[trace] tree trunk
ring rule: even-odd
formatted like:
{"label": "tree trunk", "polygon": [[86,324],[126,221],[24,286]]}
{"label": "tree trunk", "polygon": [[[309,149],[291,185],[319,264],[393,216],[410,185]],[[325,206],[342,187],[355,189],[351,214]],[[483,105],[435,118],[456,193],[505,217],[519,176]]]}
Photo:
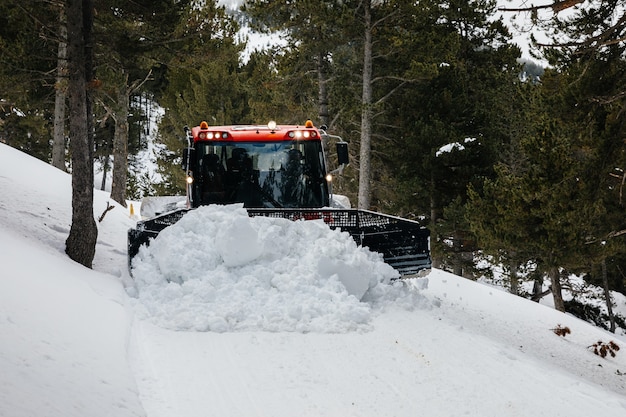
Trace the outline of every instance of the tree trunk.
{"label": "tree trunk", "polygon": [[129,103],[130,100],[126,80],[119,89],[118,94],[117,110],[115,116],[115,129],[113,141],[113,166],[111,198],[126,208],[126,187],[128,167],[128,139],[129,127],[128,123]]}
{"label": "tree trunk", "polygon": [[562,290],[560,278],[560,272],[558,267],[549,267],[548,274],[551,280],[551,290],[553,295],[554,305],[555,309],[562,312],[566,312],[565,308],[564,301],[562,297]]}
{"label": "tree trunk", "polygon": [[[439,217],[439,213],[438,202],[436,196],[434,175],[431,171],[430,186],[430,225],[431,231],[436,231],[436,225],[438,221]],[[442,265],[442,260],[437,253],[431,253],[432,259],[432,267],[435,268],[440,269]],[[430,238],[433,239],[437,239],[439,236],[435,235]]]}
{"label": "tree trunk", "polygon": [[110,158],[108,154],[104,156],[104,157],[102,165],[102,175],[101,186],[100,190],[104,191],[106,188],[106,181],[109,169],[110,162]]}
{"label": "tree trunk", "polygon": [[319,119],[320,125],[324,125],[328,127],[330,122],[329,118],[328,103],[328,96],[326,74],[326,61],[323,54],[321,52],[318,56],[318,90],[319,112]]}
{"label": "tree trunk", "polygon": [[371,0],[364,0],[364,47],[362,91],[362,113],[360,143],[359,174],[358,209],[369,209],[371,202],[371,135],[372,113],[371,107],[372,103],[372,44],[371,11]]}
{"label": "tree trunk", "polygon": [[509,267],[510,275],[509,279],[510,283],[510,293],[517,295],[519,295],[518,276],[518,265],[517,261],[511,260],[509,262]]}
{"label": "tree trunk", "polygon": [[65,159],[65,129],[67,78],[67,30],[64,4],[61,4],[59,27],[59,40],[57,60],[57,74],[55,88],[54,132],[53,133],[52,158],[52,165],[64,171],[66,170]]}
{"label": "tree trunk", "polygon": [[70,258],[91,269],[94,256],[98,231],[93,212],[93,168],[92,147],[90,142],[89,123],[89,111],[87,92],[87,75],[92,74],[88,69],[91,64],[87,51],[91,46],[91,19],[92,5],[90,0],[66,0],[68,40],[67,50],[68,58],[68,90],[70,115],[69,131],[72,168],[72,222],[69,235],[66,241],[66,252]]}
{"label": "tree trunk", "polygon": [[543,283],[544,279],[542,274],[538,272],[535,272],[535,277],[533,281],[533,292],[531,298],[531,300],[538,303],[545,294],[543,291]]}
{"label": "tree trunk", "polygon": [[[94,88],[94,65],[93,60],[94,56],[93,37],[93,28],[94,0],[83,0],[83,20],[85,51],[85,80],[87,81],[86,94],[87,123],[87,135],[89,159],[89,168],[85,174],[88,178],[87,180],[92,188],[92,206],[93,204],[93,190],[95,186],[94,164],[95,158],[94,130],[93,103],[93,97],[92,88]],[[93,239],[94,253],[98,230],[97,231],[97,223],[94,228],[95,232]]]}
{"label": "tree trunk", "polygon": [[459,276],[463,276],[463,265],[462,254],[463,256],[462,240],[458,230],[454,230],[453,235],[452,260],[452,264],[453,274]]}
{"label": "tree trunk", "polygon": [[607,308],[609,318],[610,326],[609,331],[615,334],[616,326],[615,317],[612,308],[612,303],[609,286],[608,279],[606,264],[606,259],[603,259],[601,264],[602,270],[602,279],[604,291],[605,300]]}

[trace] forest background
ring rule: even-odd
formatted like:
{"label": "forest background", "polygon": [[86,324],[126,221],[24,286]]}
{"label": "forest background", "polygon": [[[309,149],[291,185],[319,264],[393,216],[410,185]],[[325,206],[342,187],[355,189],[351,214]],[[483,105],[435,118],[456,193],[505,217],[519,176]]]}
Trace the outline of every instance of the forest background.
{"label": "forest background", "polygon": [[[491,274],[479,265],[502,266],[509,291],[535,300],[552,293],[555,308],[589,318],[613,330],[622,318],[612,315],[610,291],[626,292],[626,233],[625,206],[626,4],[617,0],[547,0],[545,6],[506,7],[506,1],[468,0],[247,0],[235,7],[225,7],[212,0],[83,0],[4,0],[0,5],[0,141],[77,175],[68,133],[68,87],[73,16],[68,11],[83,5],[89,12],[90,34],[84,47],[93,59],[86,82],[92,140],[89,157],[103,173],[103,181],[112,176],[111,198],[124,206],[127,199],[184,192],[183,172],[179,167],[184,127],[205,120],[212,124],[304,123],[308,118],[351,143],[351,164],[333,184],[335,192],[348,195],[356,206],[418,220],[430,228],[434,266],[473,279]],[[525,31],[542,33],[541,43],[532,38],[534,55],[545,68],[524,60],[505,20],[507,15],[523,17]],[[607,308],[585,312],[568,278],[572,273],[603,289]],[[157,173],[151,173],[137,155],[146,151],[152,123],[158,123],[156,153]],[[245,49],[251,29],[279,40],[266,48]],[[563,287],[574,296],[564,300]]]}

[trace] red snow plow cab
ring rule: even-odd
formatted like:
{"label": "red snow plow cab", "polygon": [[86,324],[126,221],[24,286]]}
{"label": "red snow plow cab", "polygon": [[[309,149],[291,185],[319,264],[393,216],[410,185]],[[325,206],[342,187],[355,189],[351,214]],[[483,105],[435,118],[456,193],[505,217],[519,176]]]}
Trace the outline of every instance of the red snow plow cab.
{"label": "red snow plow cab", "polygon": [[278,126],[273,122],[260,126],[223,126],[209,127],[205,121],[189,130],[190,146],[183,157],[183,167],[187,172],[189,206],[193,208],[209,204],[243,203],[245,207],[264,208],[317,208],[330,206],[329,179],[326,175],[326,164],[322,147],[321,132],[309,121],[303,126]]}
{"label": "red snow plow cab", "polygon": [[[187,172],[187,191],[185,207],[171,210],[139,222],[136,228],[128,231],[129,262],[137,253],[141,245],[146,244],[164,228],[176,222],[188,211],[203,205],[242,203],[251,216],[267,216],[293,219],[322,219],[332,228],[338,228],[351,234],[357,243],[383,255],[385,261],[406,277],[426,274],[430,269],[429,231],[417,222],[364,210],[351,209],[339,203],[340,199],[332,195],[332,175],[341,172],[348,163],[348,146],[340,137],[327,134],[325,130],[316,128],[310,120],[301,125],[278,125],[272,121],[265,125],[209,126],[204,120],[198,127],[185,128],[187,147],[183,152],[182,167]],[[331,172],[327,171],[326,146],[335,141],[337,168]]]}

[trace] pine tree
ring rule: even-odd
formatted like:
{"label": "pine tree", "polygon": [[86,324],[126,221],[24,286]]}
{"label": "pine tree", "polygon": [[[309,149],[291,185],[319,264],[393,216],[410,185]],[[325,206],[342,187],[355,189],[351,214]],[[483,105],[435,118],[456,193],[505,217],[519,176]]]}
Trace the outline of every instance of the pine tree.
{"label": "pine tree", "polygon": [[212,2],[207,2],[202,9],[188,9],[181,17],[179,25],[175,29],[175,34],[180,36],[181,41],[176,51],[164,65],[160,87],[154,99],[167,110],[159,125],[159,141],[164,147],[158,157],[159,172],[164,179],[163,183],[155,187],[158,194],[184,193],[184,173],[179,167],[181,151],[185,145],[183,127],[197,125],[203,120],[212,125],[238,123],[245,118],[246,103],[245,90],[239,77],[239,57],[242,47],[235,42],[238,24],[226,14],[224,7],[218,7]]}
{"label": "pine tree", "polygon": [[512,117],[515,111],[512,99],[518,82],[519,68],[516,61],[520,51],[507,43],[510,36],[502,22],[489,20],[495,4],[486,1],[452,2],[419,2],[424,9],[418,20],[406,46],[413,46],[413,54],[408,47],[410,69],[431,75],[418,83],[414,83],[393,101],[397,141],[395,159],[399,164],[399,210],[430,221],[435,265],[449,268],[460,274],[466,274],[467,262],[475,246],[462,208],[467,198],[467,188],[471,183],[478,187],[484,177],[493,176],[493,165],[504,144],[508,143],[518,126]]}
{"label": "pine tree", "polygon": [[[153,78],[153,69],[167,60],[172,54],[176,44],[183,43],[173,33],[183,12],[189,7],[190,1],[145,1],[123,2],[116,0],[98,1],[98,54],[107,58],[99,61],[98,73],[101,85],[98,91],[98,104],[104,108],[106,113],[102,118],[112,120],[114,128],[111,150],[113,155],[111,198],[125,207],[128,182],[130,120],[133,98],[142,94],[146,84]],[[134,111],[140,112],[141,108]]]}
{"label": "pine tree", "polygon": [[281,80],[293,94],[284,99],[303,104],[300,113],[305,113],[304,118],[285,120],[285,122],[300,123],[308,118],[314,120],[317,125],[326,125],[332,129],[333,120],[329,112],[330,101],[328,87],[329,79],[333,76],[331,66],[332,55],[337,46],[342,43],[342,28],[340,24],[347,7],[338,1],[302,0],[293,1],[287,8],[283,1],[271,0],[254,0],[246,2],[243,8],[251,26],[262,33],[282,33],[281,37],[287,44],[281,57],[276,56]]}
{"label": "pine tree", "polygon": [[471,193],[470,221],[484,248],[492,254],[498,251],[507,259],[521,263],[530,262],[535,263],[539,272],[549,276],[555,307],[561,311],[565,310],[561,292],[561,271],[578,269],[590,263],[588,240],[594,233],[594,221],[603,211],[601,201],[591,196],[598,186],[593,179],[593,169],[597,161],[597,154],[590,145],[588,136],[581,134],[581,123],[571,117],[566,104],[570,91],[565,84],[566,77],[557,73],[546,73],[541,87],[533,88],[527,134],[521,137],[517,150],[518,160],[513,164],[504,161],[499,164],[495,180],[485,180],[483,194]]}
{"label": "pine tree", "polygon": [[56,65],[58,17],[58,5],[53,2],[40,2],[32,0],[20,1],[8,0],[0,3],[0,141],[6,143],[46,162],[50,162],[50,150],[49,143],[52,126],[50,116],[53,112],[54,70]]}

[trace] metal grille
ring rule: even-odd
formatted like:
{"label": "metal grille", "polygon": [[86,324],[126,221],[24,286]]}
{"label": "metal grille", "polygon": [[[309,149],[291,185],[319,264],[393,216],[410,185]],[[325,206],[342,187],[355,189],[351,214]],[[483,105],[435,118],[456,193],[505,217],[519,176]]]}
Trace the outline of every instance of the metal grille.
{"label": "metal grille", "polygon": [[356,243],[371,250],[382,254],[385,262],[392,266],[404,277],[419,275],[431,268],[429,241],[430,231],[417,222],[392,216],[365,210],[346,209],[254,209],[248,208],[249,216],[260,216],[284,218],[291,220],[306,220],[321,219],[332,228],[339,229],[350,234]]}
{"label": "metal grille", "polygon": [[304,220],[323,219],[330,226],[336,228],[357,228],[381,226],[384,227],[393,224],[403,223],[415,225],[418,229],[422,226],[417,222],[379,213],[364,210],[350,209],[272,209],[266,209],[248,208],[247,210],[250,216],[260,216],[284,218],[291,220]]}

